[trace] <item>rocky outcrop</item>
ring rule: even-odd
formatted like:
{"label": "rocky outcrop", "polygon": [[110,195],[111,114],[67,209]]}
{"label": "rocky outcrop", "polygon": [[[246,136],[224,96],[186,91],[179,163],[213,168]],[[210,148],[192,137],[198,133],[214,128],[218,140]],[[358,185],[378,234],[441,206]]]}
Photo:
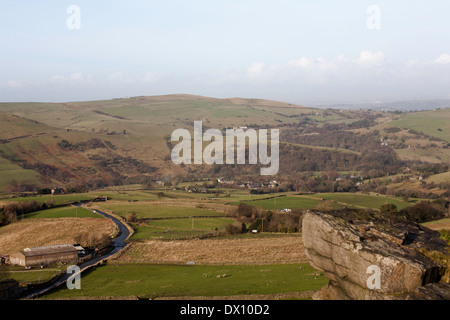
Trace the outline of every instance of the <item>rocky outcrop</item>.
{"label": "rocky outcrop", "polygon": [[450,299],[450,285],[441,281],[448,266],[428,257],[427,252],[446,257],[443,261],[449,261],[449,249],[445,241],[439,238],[439,233],[419,225],[411,223],[396,216],[383,214],[377,212],[345,209],[337,211],[326,212],[308,211],[303,218],[303,243],[311,265],[317,269],[323,271],[326,277],[330,279],[329,284],[317,293],[313,298],[328,300],[375,300],[398,299]]}

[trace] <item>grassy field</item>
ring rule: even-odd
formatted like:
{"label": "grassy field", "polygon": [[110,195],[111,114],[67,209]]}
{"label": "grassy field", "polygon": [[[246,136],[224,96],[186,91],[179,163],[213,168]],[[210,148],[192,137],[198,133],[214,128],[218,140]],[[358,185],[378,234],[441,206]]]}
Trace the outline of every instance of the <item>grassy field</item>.
{"label": "grassy field", "polygon": [[448,217],[447,219],[443,219],[435,221],[424,223],[423,225],[429,228],[437,231],[446,230],[450,231],[450,220]]}
{"label": "grassy field", "polygon": [[397,127],[403,128],[412,129],[418,132],[422,132],[428,135],[440,138],[450,143],[450,109],[443,109],[430,112],[432,111],[424,112],[415,112],[406,114],[403,118],[397,121],[391,122],[390,125]]}
{"label": "grassy field", "polygon": [[242,235],[230,236],[222,238],[212,238],[200,240],[195,239],[191,240],[178,240],[168,241],[150,240],[134,243],[114,262],[127,263],[175,264],[182,265],[190,261],[202,265],[247,265],[280,264],[307,263],[308,259],[306,256],[301,236],[298,234],[292,234],[288,236],[281,234],[269,234],[265,233],[256,235],[250,234],[246,234],[245,239]]}
{"label": "grassy field", "polygon": [[2,278],[2,274],[8,275],[8,278],[13,278],[21,284],[32,283],[39,283],[47,281],[51,279],[52,277],[65,271],[65,267],[53,267],[50,269],[38,269],[26,270],[22,267],[4,266],[0,266],[0,279]]}
{"label": "grassy field", "polygon": [[117,203],[119,202],[111,203],[102,203],[100,207],[113,211],[120,216],[125,217],[129,214],[134,213],[136,214],[138,218],[144,219],[159,218],[177,218],[199,216],[205,217],[212,216],[221,216],[225,213],[206,209],[191,207],[183,207],[183,201],[179,201],[179,206],[164,205],[158,204],[158,205],[151,203]]}
{"label": "grassy field", "polygon": [[383,196],[347,193],[329,193],[325,194],[316,194],[312,196],[326,200],[330,200],[342,203],[349,206],[368,208],[375,209],[380,209],[381,206],[387,203],[391,203],[396,205],[398,210],[400,210],[406,207],[414,205],[412,203],[406,202],[397,198],[394,198]]}
{"label": "grassy field", "polygon": [[118,231],[117,226],[109,219],[87,218],[53,218],[51,219],[26,219],[0,228],[0,254],[5,255],[16,252],[28,247],[35,247],[65,243],[75,243],[75,238],[79,235],[86,232],[90,232],[99,234],[104,233],[108,234],[112,236],[116,235]]}
{"label": "grassy field", "polygon": [[42,178],[39,173],[28,169],[24,169],[17,165],[4,158],[0,157],[0,177],[1,175],[0,184],[0,190],[4,190],[8,187],[12,186],[15,183],[34,183],[41,180]]}
{"label": "grassy field", "polygon": [[137,225],[131,224],[135,232],[131,238],[131,240],[136,241],[152,239],[156,239],[165,241],[169,241],[188,238],[202,236],[211,232],[206,231],[193,230],[176,230],[169,228],[163,228],[165,229],[149,226],[151,225]]}
{"label": "grassy field", "polygon": [[36,201],[39,203],[44,203],[48,201],[52,201],[56,205],[65,205],[76,202],[81,201],[93,200],[96,196],[88,194],[69,194],[67,195],[52,195],[32,196],[28,197],[6,198],[0,199],[0,202],[16,202],[29,201],[27,202]]}
{"label": "grassy field", "polygon": [[64,207],[60,208],[54,208],[35,212],[24,215],[24,219],[39,218],[103,218],[103,216],[95,214],[91,211],[83,208],[69,207]]}
{"label": "grassy field", "polygon": [[223,229],[225,225],[234,223],[234,219],[224,218],[197,218],[195,219],[171,219],[155,220],[150,222],[149,225],[154,227],[166,229],[187,230],[212,231],[216,229]]}
{"label": "grassy field", "polygon": [[447,182],[448,184],[450,181],[450,171],[444,173],[433,175],[427,178],[426,181],[426,182],[430,183],[432,182],[436,184]]}
{"label": "grassy field", "polygon": [[257,206],[267,210],[272,210],[283,209],[287,208],[292,209],[296,208],[309,209],[315,208],[321,201],[320,199],[316,199],[297,197],[288,196],[286,197],[277,197],[272,199],[258,200],[254,201],[250,201],[244,202],[250,205]]}
{"label": "grassy field", "polygon": [[395,151],[399,156],[402,160],[413,161],[420,161],[432,163],[439,163],[446,162],[450,157],[450,149],[436,148],[415,149],[411,149],[405,148],[407,149],[396,149]]}
{"label": "grassy field", "polygon": [[152,220],[145,225],[141,224],[134,224],[132,225],[135,232],[131,238],[133,240],[146,240],[151,239],[172,240],[196,237],[211,233],[218,231],[223,231],[226,225],[235,223],[235,220],[228,218],[205,218],[185,219],[172,219]]}
{"label": "grassy field", "polygon": [[317,290],[327,283],[327,279],[307,264],[250,266],[187,266],[138,264],[114,265],[110,264],[93,270],[84,275],[81,280],[81,290],[70,290],[63,288],[42,297],[46,299],[88,297],[100,297],[104,296],[123,297],[136,296],[142,298],[170,297],[185,296],[191,297],[198,296],[210,297],[215,296],[247,295],[258,294],[271,294]]}

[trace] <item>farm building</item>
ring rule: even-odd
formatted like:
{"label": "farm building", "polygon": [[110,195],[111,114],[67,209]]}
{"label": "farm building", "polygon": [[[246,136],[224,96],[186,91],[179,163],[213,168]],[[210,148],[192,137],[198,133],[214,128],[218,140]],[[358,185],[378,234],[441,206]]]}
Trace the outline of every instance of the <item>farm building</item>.
{"label": "farm building", "polygon": [[65,263],[76,263],[78,259],[78,251],[73,245],[69,244],[63,244],[61,245],[57,245],[40,247],[32,248],[27,248],[19,252],[10,255],[10,264],[22,266],[26,267],[37,266],[44,266],[60,262]]}

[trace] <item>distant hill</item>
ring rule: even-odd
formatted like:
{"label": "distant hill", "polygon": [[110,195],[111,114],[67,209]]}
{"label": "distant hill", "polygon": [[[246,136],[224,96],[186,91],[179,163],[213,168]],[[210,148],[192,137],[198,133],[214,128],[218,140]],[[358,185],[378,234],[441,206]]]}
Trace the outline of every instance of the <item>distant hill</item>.
{"label": "distant hill", "polygon": [[[432,156],[432,162],[445,162],[447,153],[446,144],[449,140],[450,109],[417,113],[400,114],[371,111],[354,111],[317,109],[275,101],[239,98],[221,99],[188,95],[165,95],[167,96],[132,97],[99,101],[86,101],[62,103],[0,103],[0,125],[2,129],[0,136],[0,190],[15,191],[34,187],[83,184],[95,187],[120,183],[145,183],[146,179],[184,177],[217,176],[256,174],[259,170],[254,166],[175,166],[170,160],[170,152],[174,144],[169,138],[174,129],[185,128],[192,131],[194,121],[203,121],[204,129],[211,128],[222,130],[230,127],[279,128],[281,133],[281,155],[280,174],[288,175],[304,171],[331,171],[394,170],[402,164],[396,162],[394,150],[404,159],[420,160],[408,145],[416,145],[418,139],[423,142],[427,156]],[[383,136],[391,139],[389,148],[379,149]],[[372,154],[386,158],[377,162]],[[403,134],[407,138],[402,145],[397,143],[404,138],[399,134]]]}
{"label": "distant hill", "polygon": [[392,102],[378,103],[363,103],[341,104],[321,105],[316,107],[325,108],[354,110],[362,109],[363,110],[381,110],[400,111],[404,112],[413,111],[421,111],[450,108],[450,100],[446,99],[442,99],[440,100],[413,100]]}

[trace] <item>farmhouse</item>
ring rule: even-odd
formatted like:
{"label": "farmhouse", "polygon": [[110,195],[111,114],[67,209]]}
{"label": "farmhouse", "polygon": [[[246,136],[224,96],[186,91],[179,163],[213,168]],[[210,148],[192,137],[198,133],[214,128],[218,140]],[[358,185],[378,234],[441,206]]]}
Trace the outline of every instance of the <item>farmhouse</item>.
{"label": "farmhouse", "polygon": [[78,260],[78,250],[73,245],[69,244],[64,244],[60,245],[47,246],[34,248],[27,248],[19,252],[10,255],[10,264],[22,266],[26,267],[37,266],[44,266],[60,262],[63,263],[76,263]]}
{"label": "farmhouse", "polygon": [[51,194],[54,195],[64,194],[65,192],[64,188],[57,187],[59,188],[55,188],[51,190]]}

